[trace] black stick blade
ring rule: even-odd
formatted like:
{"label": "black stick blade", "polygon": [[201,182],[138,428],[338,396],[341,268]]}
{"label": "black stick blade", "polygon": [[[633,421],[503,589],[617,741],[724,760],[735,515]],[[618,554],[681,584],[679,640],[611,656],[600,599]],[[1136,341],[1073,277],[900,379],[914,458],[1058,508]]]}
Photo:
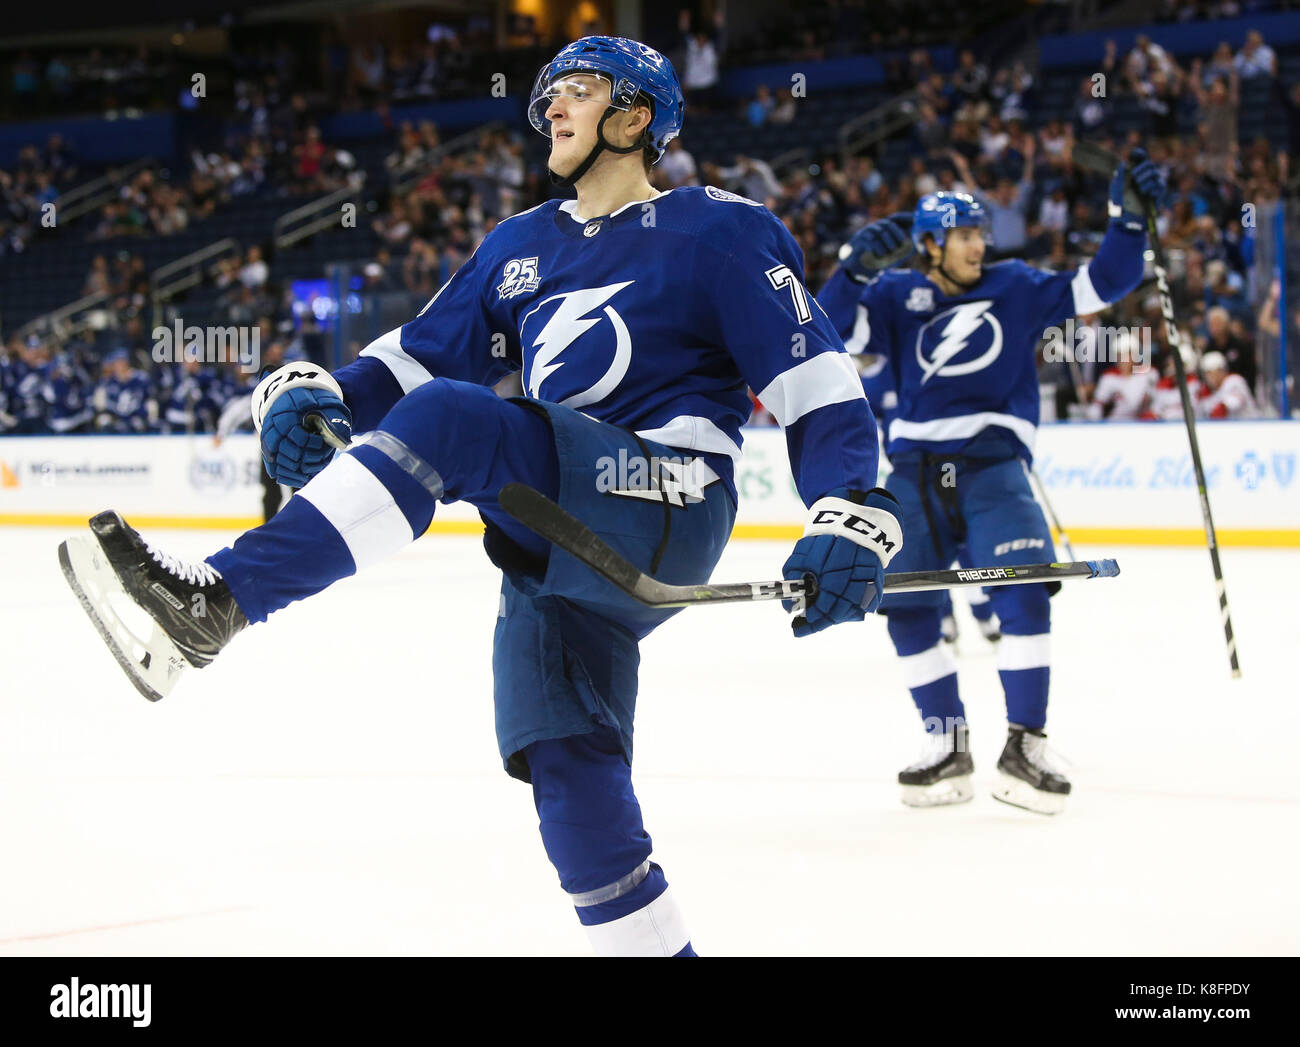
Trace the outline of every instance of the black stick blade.
{"label": "black stick blade", "polygon": [[498,496],[498,502],[503,510],[526,527],[570,554],[616,586],[629,593],[635,590],[642,574],[636,567],[612,549],[584,524],[541,493],[523,483],[511,482],[503,487]]}

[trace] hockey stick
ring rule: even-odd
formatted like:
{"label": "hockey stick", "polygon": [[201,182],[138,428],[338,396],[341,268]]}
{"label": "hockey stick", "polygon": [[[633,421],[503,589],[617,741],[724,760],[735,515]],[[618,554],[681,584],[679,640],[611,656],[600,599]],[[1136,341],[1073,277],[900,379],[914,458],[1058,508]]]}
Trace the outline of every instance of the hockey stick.
{"label": "hockey stick", "polygon": [[[721,584],[670,585],[645,574],[609,546],[580,521],[544,495],[523,483],[513,482],[504,486],[498,497],[499,505],[511,516],[643,604],[654,607],[684,607],[709,604],[816,598],[816,586],[810,575],[801,581],[770,581]],[[1120,573],[1116,560],[1107,560],[886,574],[884,587],[887,593],[924,591],[971,586],[1025,584],[1076,578],[1112,577]]]}
{"label": "hockey stick", "polygon": [[1046,511],[1051,524],[1057,533],[1067,555],[1072,561],[1075,555],[1069,538],[1061,524],[1048,498],[1045,487],[1035,468],[1027,466],[1027,471],[1032,484],[1036,489],[1039,500]]}
{"label": "hockey stick", "polygon": [[[1181,351],[1183,343],[1175,319],[1163,249],[1158,233],[1155,202],[1138,197],[1146,218],[1148,239],[1152,252],[1160,304],[1180,392],[1184,420],[1189,440],[1204,527],[1216,585],[1232,677],[1239,678],[1241,673],[1219,554],[1216,531],[1213,523],[1194,420],[1194,412]],[[1089,142],[1080,142],[1073,147],[1073,159],[1083,167],[1101,173],[1113,174],[1121,160],[1106,150]],[[1130,180],[1125,192],[1137,193]]]}
{"label": "hockey stick", "polygon": [[346,451],[349,445],[338,438],[325,422],[322,416],[316,413],[310,413],[303,418],[303,426],[310,431],[319,434],[327,445],[339,451]]}

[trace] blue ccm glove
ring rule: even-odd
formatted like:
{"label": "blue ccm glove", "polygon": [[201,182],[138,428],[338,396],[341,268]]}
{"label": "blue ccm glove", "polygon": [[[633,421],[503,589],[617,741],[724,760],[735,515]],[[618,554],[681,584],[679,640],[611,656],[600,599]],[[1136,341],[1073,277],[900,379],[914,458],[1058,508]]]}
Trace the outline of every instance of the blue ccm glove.
{"label": "blue ccm glove", "polygon": [[1111,218],[1120,218],[1127,229],[1136,232],[1146,231],[1146,207],[1148,200],[1158,206],[1166,193],[1166,181],[1159,167],[1149,159],[1146,151],[1136,147],[1130,152],[1127,162],[1118,165],[1110,186],[1108,211]]}
{"label": "blue ccm glove", "polygon": [[252,403],[254,426],[259,434],[263,459],[268,475],[280,483],[299,488],[329,463],[335,452],[319,432],[308,429],[303,422],[310,413],[319,415],[331,433],[346,445],[352,438],[352,416],[343,402],[341,388],[326,370],[310,363],[290,363],[264,377],[254,391]]}
{"label": "blue ccm glove", "polygon": [[852,279],[860,283],[873,279],[880,271],[908,260],[915,249],[907,232],[912,222],[912,212],[901,212],[871,223],[858,230],[840,249],[838,257],[841,265]]}
{"label": "blue ccm glove", "polygon": [[[902,546],[903,537],[898,518],[901,514],[897,500],[881,487],[864,493],[840,487],[814,502],[805,530],[783,568],[783,579],[797,580],[811,574],[817,583],[817,597],[791,622],[795,637],[802,637],[842,622],[859,621],[879,607],[883,593],[885,567]],[[782,601],[786,611],[794,610],[794,600]]]}

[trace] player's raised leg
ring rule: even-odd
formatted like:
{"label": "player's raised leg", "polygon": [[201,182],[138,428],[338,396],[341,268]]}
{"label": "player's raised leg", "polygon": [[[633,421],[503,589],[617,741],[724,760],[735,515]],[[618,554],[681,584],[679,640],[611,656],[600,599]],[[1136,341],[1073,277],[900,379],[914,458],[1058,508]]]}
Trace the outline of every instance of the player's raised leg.
{"label": "player's raised leg", "polygon": [[[558,482],[551,431],[544,418],[481,387],[437,378],[403,397],[384,418],[369,442],[332,459],[274,518],[198,564],[188,564],[147,543],[116,513],[99,514],[92,522],[92,539],[72,539],[59,548],[65,574],[117,659],[140,691],[154,701],[165,695],[186,666],[205,667],[246,624],[264,621],[270,614],[400,550],[427,530],[438,501],[470,500],[490,505],[503,484],[518,479],[554,496]],[[507,518],[500,524],[521,547],[544,560],[548,549],[542,540]],[[115,602],[125,597],[148,613],[153,625],[145,631],[115,610]]]}

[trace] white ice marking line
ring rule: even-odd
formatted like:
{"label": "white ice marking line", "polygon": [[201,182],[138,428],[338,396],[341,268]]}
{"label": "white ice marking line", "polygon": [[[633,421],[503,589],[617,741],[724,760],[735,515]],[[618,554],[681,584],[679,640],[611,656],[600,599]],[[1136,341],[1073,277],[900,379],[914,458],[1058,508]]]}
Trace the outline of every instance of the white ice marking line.
{"label": "white ice marking line", "polygon": [[229,908],[150,918],[114,924],[92,926],[81,928],[5,938],[0,938],[0,945],[42,940],[124,929],[141,926],[252,911],[256,907],[250,906],[238,906]]}

